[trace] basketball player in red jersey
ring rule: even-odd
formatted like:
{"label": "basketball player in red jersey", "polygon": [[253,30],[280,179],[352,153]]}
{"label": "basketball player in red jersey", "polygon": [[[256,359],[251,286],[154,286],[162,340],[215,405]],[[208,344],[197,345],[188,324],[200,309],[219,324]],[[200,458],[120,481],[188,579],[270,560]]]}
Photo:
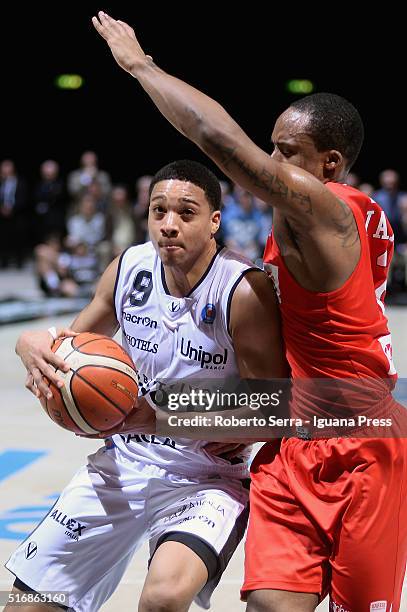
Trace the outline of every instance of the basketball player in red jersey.
{"label": "basketball player in red jersey", "polygon": [[390,391],[396,378],[391,356],[391,340],[381,301],[385,291],[385,275],[392,249],[392,232],[380,209],[363,194],[346,185],[346,176],[360,151],[364,130],[359,114],[349,102],[333,94],[318,94],[296,101],[277,119],[272,136],[274,150],[271,156],[258,148],[217,102],[156,66],[151,57],[144,54],[131,27],[101,12],[93,20],[94,27],[107,42],[118,65],[135,77],[165,117],[183,134],[198,145],[231,179],[274,207],[273,233],[266,248],[265,262],[273,279],[280,302],[287,353],[295,380],[319,378],[376,381],[378,390],[377,402],[367,401],[366,414],[376,416],[384,411],[391,416],[392,434],[372,431],[369,437],[306,439],[295,437],[264,445],[252,467],[251,515],[246,550],[246,575],[242,593],[250,611],[311,612],[328,591],[331,598],[331,610],[345,612],[398,611],[407,552],[407,513],[404,501],[407,490],[407,446],[403,437],[404,410],[391,399]]}

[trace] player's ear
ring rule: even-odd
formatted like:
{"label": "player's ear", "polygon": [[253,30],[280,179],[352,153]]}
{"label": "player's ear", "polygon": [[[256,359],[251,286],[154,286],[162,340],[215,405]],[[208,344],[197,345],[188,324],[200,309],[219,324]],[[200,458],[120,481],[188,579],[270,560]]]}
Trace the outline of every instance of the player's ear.
{"label": "player's ear", "polygon": [[338,170],[342,170],[344,164],[344,160],[343,156],[339,151],[335,150],[330,150],[324,154],[324,178],[333,178],[337,174]]}
{"label": "player's ear", "polygon": [[221,213],[218,209],[217,211],[213,211],[211,215],[211,238],[215,235],[219,228],[221,220]]}

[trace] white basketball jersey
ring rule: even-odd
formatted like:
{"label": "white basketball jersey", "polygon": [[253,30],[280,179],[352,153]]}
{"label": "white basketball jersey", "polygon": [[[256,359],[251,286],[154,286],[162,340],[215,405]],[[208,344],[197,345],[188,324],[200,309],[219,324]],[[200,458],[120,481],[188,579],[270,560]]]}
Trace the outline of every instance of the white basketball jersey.
{"label": "white basketball jersey", "polygon": [[[166,283],[163,266],[151,242],[128,249],[121,255],[115,289],[115,305],[117,318],[122,330],[122,343],[130,355],[138,371],[140,394],[152,393],[160,387],[160,381],[214,380],[239,376],[228,325],[231,300],[234,290],[246,272],[254,268],[249,260],[225,248],[219,249],[200,280],[187,296],[182,298],[170,296]],[[172,471],[188,474],[223,473],[243,477],[247,476],[246,460],[233,466],[229,461],[208,454],[204,449],[205,441],[133,433],[113,436],[113,443],[132,460],[141,460]]]}

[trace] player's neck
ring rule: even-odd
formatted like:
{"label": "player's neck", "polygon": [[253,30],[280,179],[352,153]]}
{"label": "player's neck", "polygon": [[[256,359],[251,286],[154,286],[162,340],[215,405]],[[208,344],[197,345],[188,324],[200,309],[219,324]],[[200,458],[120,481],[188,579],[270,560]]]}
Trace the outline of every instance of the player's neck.
{"label": "player's neck", "polygon": [[198,283],[207,270],[211,262],[217,251],[217,245],[215,240],[211,240],[206,251],[205,251],[194,261],[190,263],[188,267],[168,266],[163,264],[165,279],[169,293],[175,297],[186,297]]}

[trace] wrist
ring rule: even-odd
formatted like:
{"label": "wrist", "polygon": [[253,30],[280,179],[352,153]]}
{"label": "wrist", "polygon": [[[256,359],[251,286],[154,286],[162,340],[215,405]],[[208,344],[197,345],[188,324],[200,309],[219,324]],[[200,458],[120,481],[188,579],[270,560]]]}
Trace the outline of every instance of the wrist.
{"label": "wrist", "polygon": [[138,59],[140,58],[135,59],[133,63],[129,66],[129,72],[133,77],[137,79],[146,70],[153,68],[157,68],[153,61],[152,56],[146,56],[142,59]]}

